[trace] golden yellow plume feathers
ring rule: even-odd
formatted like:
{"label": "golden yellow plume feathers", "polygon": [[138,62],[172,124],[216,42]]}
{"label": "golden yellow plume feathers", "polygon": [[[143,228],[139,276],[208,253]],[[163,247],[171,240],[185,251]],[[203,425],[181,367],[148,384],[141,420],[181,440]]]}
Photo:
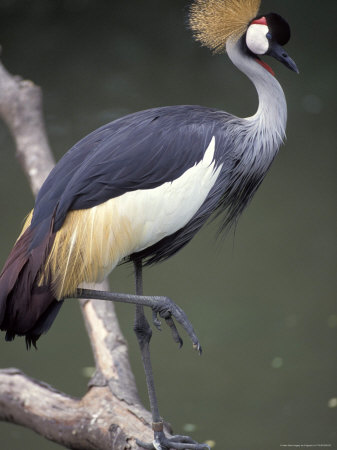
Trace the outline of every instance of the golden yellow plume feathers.
{"label": "golden yellow plume feathers", "polygon": [[189,14],[189,24],[195,39],[203,45],[208,47],[215,53],[220,53],[225,51],[225,45],[228,38],[232,37],[237,39],[244,34],[250,21],[257,16],[261,0],[195,0],[190,7]]}
{"label": "golden yellow plume feathers", "polygon": [[31,211],[25,219],[25,221],[22,229],[19,236],[18,237],[16,241],[17,242],[21,237],[26,230],[30,225],[32,218],[34,210],[33,208]]}
{"label": "golden yellow plume feathers", "polygon": [[88,209],[69,211],[61,229],[57,231],[52,248],[42,271],[39,285],[52,284],[56,298],[61,299],[69,296],[75,293],[77,287],[84,282],[90,283],[101,281],[123,257],[131,252],[138,237],[136,231],[131,225],[130,220],[119,215],[116,199],[111,199],[106,202]]}

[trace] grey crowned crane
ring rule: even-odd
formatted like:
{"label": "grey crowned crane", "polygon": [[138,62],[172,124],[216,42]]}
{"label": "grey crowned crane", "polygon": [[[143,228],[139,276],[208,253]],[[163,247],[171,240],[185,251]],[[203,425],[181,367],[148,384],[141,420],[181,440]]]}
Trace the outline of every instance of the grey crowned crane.
{"label": "grey crowned crane", "polygon": [[[166,260],[188,243],[213,213],[223,216],[221,230],[228,228],[237,220],[263,180],[285,137],[287,110],[284,93],[271,68],[260,57],[264,55],[272,56],[297,73],[297,66],[282,47],[290,39],[290,28],[286,21],[276,13],[258,15],[260,0],[195,0],[189,7],[189,25],[197,41],[217,53],[226,51],[233,64],[249,78],[255,86],[259,97],[258,111],[251,117],[241,118],[216,109],[189,105],[160,107],[128,115],[95,130],[72,147],[55,166],[40,190],[34,208],[30,214],[0,276],[0,329],[6,331],[6,340],[11,341],[16,335],[25,336],[27,347],[35,345],[40,335],[48,331],[65,299],[72,297],[96,298],[136,304],[135,330],[141,351],[146,376],[153,421],[154,440],[151,444],[139,443],[145,449],[206,449],[207,445],[199,444],[188,437],[178,436],[169,439],[165,436],[156,398],[150,359],[149,344],[152,332],[144,313],[144,305],[152,308],[154,325],[159,327],[158,315],[166,320],[176,342],[182,343],[173,319],[180,323],[190,337],[195,348],[201,352],[199,341],[185,313],[167,297],[144,296],[142,288],[142,267]],[[136,295],[108,293],[82,288],[84,282],[101,282],[120,262],[133,262],[135,269]]]}

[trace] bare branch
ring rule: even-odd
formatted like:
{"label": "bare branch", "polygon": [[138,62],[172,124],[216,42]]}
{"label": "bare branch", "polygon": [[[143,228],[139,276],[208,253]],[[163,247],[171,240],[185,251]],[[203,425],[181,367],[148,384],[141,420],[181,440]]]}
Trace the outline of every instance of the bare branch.
{"label": "bare branch", "polygon": [[[145,441],[151,440],[150,415],[140,404],[133,375],[129,363],[126,343],[119,327],[112,303],[108,302],[81,300],[81,305],[96,363],[96,373],[90,384],[90,391],[80,400],[71,398],[64,394],[56,391],[49,386],[30,379],[15,369],[0,370],[0,419],[23,425],[33,429],[44,436],[70,448],[93,449],[111,449],[138,448],[135,443],[135,436]],[[35,196],[54,164],[52,155],[46,135],[42,109],[42,96],[41,89],[33,83],[11,75],[7,71],[0,62],[0,116],[10,129],[16,144],[17,156],[29,181],[32,190]]]}
{"label": "bare branch", "polygon": [[28,427],[50,440],[54,441],[68,448],[86,450],[136,449],[135,436],[143,436],[151,442],[151,431],[144,425],[144,421],[132,407],[126,408],[125,402],[113,397],[107,386],[91,388],[87,394],[81,399],[72,398],[54,389],[48,385],[32,379],[26,376],[16,369],[7,369],[1,371],[0,419]]}
{"label": "bare branch", "polygon": [[32,82],[10,75],[0,62],[0,115],[9,128],[15,141],[16,145],[17,156],[27,177],[34,195],[36,195],[45,179],[54,165],[53,157],[47,140],[44,123],[42,109],[42,96],[41,89]]}

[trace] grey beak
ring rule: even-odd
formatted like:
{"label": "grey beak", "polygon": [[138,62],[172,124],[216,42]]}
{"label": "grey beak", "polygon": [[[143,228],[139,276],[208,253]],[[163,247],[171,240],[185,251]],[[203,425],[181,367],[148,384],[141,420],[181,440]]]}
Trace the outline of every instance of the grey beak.
{"label": "grey beak", "polygon": [[291,59],[281,45],[273,41],[271,41],[269,50],[267,53],[268,55],[273,57],[284,64],[287,67],[298,74],[299,72],[295,62]]}

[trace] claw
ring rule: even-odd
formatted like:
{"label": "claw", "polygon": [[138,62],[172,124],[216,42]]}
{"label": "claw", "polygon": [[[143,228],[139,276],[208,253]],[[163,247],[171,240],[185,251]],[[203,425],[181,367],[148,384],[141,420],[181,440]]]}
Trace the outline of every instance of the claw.
{"label": "claw", "polygon": [[157,312],[153,311],[152,310],[153,323],[156,328],[160,331],[162,330],[161,327],[161,321],[159,320],[157,316]]}
{"label": "claw", "polygon": [[153,316],[154,325],[159,329],[157,325],[159,321],[157,317],[157,314],[166,321],[167,325],[171,328],[172,335],[174,340],[178,343],[180,347],[184,344],[178,332],[175,324],[173,319],[180,324],[187,333],[192,341],[194,347],[201,355],[202,350],[192,325],[185,313],[182,309],[173,302],[170,298],[166,297],[153,297],[156,298],[156,304],[152,306]]}
{"label": "claw", "polygon": [[152,444],[147,444],[137,439],[136,440],[136,444],[140,447],[148,450],[152,450],[154,449],[154,445],[151,443]]}
{"label": "claw", "polygon": [[193,344],[193,348],[199,353],[200,356],[202,353],[202,348],[199,342],[195,344]]}
{"label": "claw", "polygon": [[162,447],[159,441],[155,440],[154,439],[153,444],[154,448],[157,450],[162,450]]}
{"label": "claw", "polygon": [[210,450],[210,447],[206,444],[200,444],[195,441],[191,438],[187,436],[183,436],[177,435],[170,438],[166,438],[165,434],[161,432],[154,439],[153,443],[149,444],[144,443],[136,439],[136,444],[145,449],[154,450],[166,450],[170,449],[181,450],[189,450],[187,449],[196,450]]}
{"label": "claw", "polygon": [[178,343],[180,349],[183,345],[183,341],[179,334],[179,333],[171,316],[170,318],[166,318],[165,320],[168,326],[170,327],[174,341],[177,343]]}
{"label": "claw", "polygon": [[193,444],[198,445],[198,443],[190,437],[188,436],[176,435],[171,438],[170,441],[173,442],[189,443]]}

